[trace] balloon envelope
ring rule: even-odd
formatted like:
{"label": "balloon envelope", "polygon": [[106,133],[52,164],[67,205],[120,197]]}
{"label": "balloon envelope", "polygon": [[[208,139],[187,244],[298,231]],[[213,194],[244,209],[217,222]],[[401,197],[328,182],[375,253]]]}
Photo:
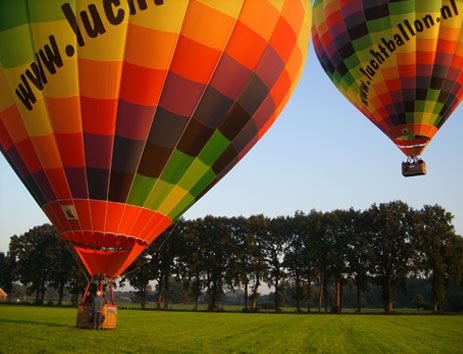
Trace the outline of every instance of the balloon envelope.
{"label": "balloon envelope", "polygon": [[0,2],[0,145],[3,154],[36,200],[64,238],[71,241],[91,275],[104,274],[110,278],[119,275],[142,250],[229,171],[265,133],[283,108],[295,87],[306,57],[310,35],[312,8],[309,0],[272,1],[268,0],[200,0],[40,1],[15,0]]}
{"label": "balloon envelope", "polygon": [[461,101],[463,93],[463,0],[417,0],[403,1],[373,0],[369,1],[355,0],[316,0],[314,4],[313,45],[322,67],[339,90],[408,156],[419,155]]}

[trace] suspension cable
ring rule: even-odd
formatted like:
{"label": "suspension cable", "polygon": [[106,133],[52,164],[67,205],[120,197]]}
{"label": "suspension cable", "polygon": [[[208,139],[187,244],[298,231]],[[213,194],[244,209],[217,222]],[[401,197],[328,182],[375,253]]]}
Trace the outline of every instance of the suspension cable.
{"label": "suspension cable", "polygon": [[73,246],[72,248],[71,246],[71,242],[69,240],[65,239],[64,238],[65,244],[74,259],[85,278],[88,284],[89,282],[90,284],[90,280],[87,275],[87,274],[83,268],[81,262],[76,253],[77,253]]}
{"label": "suspension cable", "polygon": [[[168,240],[178,225],[181,219],[182,218],[178,218],[175,223],[172,229],[167,236],[160,245],[154,252],[150,254],[150,256],[154,256],[163,246]],[[128,272],[121,275],[121,277],[125,277],[134,272],[138,270],[147,264],[150,260],[151,259],[147,259],[146,261],[139,266],[132,270]]]}

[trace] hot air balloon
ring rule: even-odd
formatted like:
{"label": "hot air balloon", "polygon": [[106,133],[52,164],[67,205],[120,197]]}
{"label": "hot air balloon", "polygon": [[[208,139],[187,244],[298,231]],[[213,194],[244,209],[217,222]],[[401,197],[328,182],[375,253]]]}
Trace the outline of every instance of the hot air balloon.
{"label": "hot air balloon", "polygon": [[72,0],[9,0],[0,2],[0,144],[2,153],[64,239],[71,243],[91,276],[109,279],[119,276],[153,240],[212,187],[244,156],[269,128],[286,104],[300,76],[307,52],[311,26],[312,8],[310,0]]}
{"label": "hot air balloon", "polygon": [[349,0],[315,0],[312,34],[315,51],[323,69],[341,93],[400,148],[408,158],[402,165],[403,176],[426,174],[426,166],[419,156],[439,129],[449,117],[461,101],[463,96],[463,0],[396,1],[388,0]]}

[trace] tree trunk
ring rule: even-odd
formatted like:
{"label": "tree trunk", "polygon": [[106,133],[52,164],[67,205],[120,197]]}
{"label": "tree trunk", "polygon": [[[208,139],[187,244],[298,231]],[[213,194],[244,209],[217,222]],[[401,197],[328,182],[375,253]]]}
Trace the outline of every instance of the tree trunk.
{"label": "tree trunk", "polygon": [[210,300],[211,288],[211,283],[212,283],[210,274],[207,274],[206,283],[207,284],[206,293],[208,297],[208,309],[209,307]]}
{"label": "tree trunk", "polygon": [[[324,300],[324,305],[325,313],[329,312],[328,311],[328,303],[327,298],[328,296],[327,291],[327,287],[325,283],[323,294]],[[326,274],[324,277],[324,278],[326,282]]]}
{"label": "tree trunk", "polygon": [[338,312],[342,312],[341,303],[341,278],[339,275],[336,280],[336,304],[337,310]]}
{"label": "tree trunk", "polygon": [[389,301],[388,306],[388,311],[386,312],[392,312],[393,308],[393,301],[391,301],[393,300]]}
{"label": "tree trunk", "polygon": [[218,295],[217,304],[217,309],[218,311],[222,311],[223,309],[222,296],[221,291]]}
{"label": "tree trunk", "polygon": [[296,273],[296,309],[297,313],[300,313],[300,278],[298,273]]}
{"label": "tree trunk", "polygon": [[246,281],[244,285],[245,285],[244,292],[244,300],[245,310],[247,313],[249,309],[248,306],[249,295],[248,290],[248,282]]}
{"label": "tree trunk", "polygon": [[214,298],[212,287],[208,293],[208,311],[213,311],[214,305],[213,301],[214,303],[213,296]]}
{"label": "tree trunk", "polygon": [[435,313],[439,313],[440,311],[440,302],[437,300],[435,300],[434,303],[434,308],[433,312]]}
{"label": "tree trunk", "polygon": [[75,308],[77,305],[77,297],[78,297],[77,293],[73,293],[72,296],[72,304]]}
{"label": "tree trunk", "polygon": [[64,295],[64,291],[65,283],[63,280],[61,283],[60,281],[59,288],[59,293],[58,306],[61,306],[63,301]]}
{"label": "tree trunk", "polygon": [[157,310],[160,310],[161,308],[162,296],[163,286],[164,280],[162,276],[158,281],[159,289],[158,289],[157,306]]}
{"label": "tree trunk", "polygon": [[194,282],[193,285],[193,290],[194,298],[195,302],[194,311],[198,311],[199,305],[199,298],[201,293],[200,286],[200,281],[199,277],[196,277]]}
{"label": "tree trunk", "polygon": [[195,302],[194,311],[198,311],[199,305],[199,295],[198,293],[195,297]]}
{"label": "tree trunk", "polygon": [[217,286],[216,281],[213,281],[212,286],[210,289],[209,294],[209,298],[208,311],[214,311],[216,302],[217,294]]}
{"label": "tree trunk", "polygon": [[218,311],[222,311],[223,309],[222,299],[223,293],[223,280],[220,276],[217,286],[216,300],[217,302],[217,309]]}
{"label": "tree trunk", "polygon": [[357,283],[356,285],[357,289],[357,312],[360,313],[361,311],[361,288],[358,282]]}
{"label": "tree trunk", "polygon": [[44,281],[41,285],[40,294],[40,304],[44,305],[45,297],[46,289]]}
{"label": "tree trunk", "polygon": [[254,287],[253,290],[252,296],[251,311],[256,311],[257,306],[258,290],[260,283],[258,276]]}
{"label": "tree trunk", "polygon": [[44,301],[46,290],[45,282],[44,281],[41,285],[40,298],[40,304],[43,305],[44,303]]}
{"label": "tree trunk", "polygon": [[141,308],[143,310],[145,310],[146,302],[146,291],[143,291],[140,296]]}
{"label": "tree trunk", "polygon": [[169,278],[167,275],[165,278],[164,299],[164,310],[168,310],[169,298]]}
{"label": "tree trunk", "polygon": [[391,280],[388,276],[385,282],[384,297],[384,302],[385,312],[388,313],[392,311],[393,309],[393,294]]}
{"label": "tree trunk", "polygon": [[38,304],[39,304],[40,296],[40,289],[38,285],[35,293],[35,303]]}
{"label": "tree trunk", "polygon": [[312,297],[313,295],[312,290],[312,286],[310,278],[309,279],[307,283],[307,293],[306,297],[307,307],[307,312],[310,313],[311,311]]}
{"label": "tree trunk", "polygon": [[341,280],[340,289],[340,311],[342,314],[343,306],[343,285]]}
{"label": "tree trunk", "polygon": [[275,279],[275,312],[279,312],[280,311],[279,304],[279,279],[277,276]]}
{"label": "tree trunk", "polygon": [[320,275],[320,282],[319,295],[318,312],[319,313],[321,313],[321,309],[323,301],[324,283],[323,275]]}

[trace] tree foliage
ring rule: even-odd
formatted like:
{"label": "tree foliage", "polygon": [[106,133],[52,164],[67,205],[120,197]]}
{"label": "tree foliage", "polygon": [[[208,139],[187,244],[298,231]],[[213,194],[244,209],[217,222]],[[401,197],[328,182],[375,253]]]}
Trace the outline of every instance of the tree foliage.
{"label": "tree foliage", "polygon": [[[342,311],[345,288],[355,288],[355,296],[358,312],[370,296],[368,291],[381,289],[383,307],[386,312],[393,310],[395,299],[405,291],[412,277],[430,281],[434,311],[440,311],[449,297],[453,304],[458,297],[454,291],[462,282],[463,260],[463,239],[455,233],[452,223],[453,216],[438,205],[426,205],[417,211],[399,200],[387,203],[375,204],[363,211],[353,209],[324,212],[313,210],[307,213],[298,210],[293,216],[269,218],[263,215],[243,216],[233,218],[209,216],[192,220],[178,220],[146,249],[121,278],[122,283],[127,282],[134,288],[143,309],[152,291],[156,292],[158,309],[168,309],[171,289],[177,294],[182,287],[182,303],[188,295],[197,310],[201,299],[206,296],[209,311],[222,310],[223,294],[234,290],[242,299],[245,311],[258,309],[259,291],[264,284],[275,288],[270,301],[277,312],[281,305],[294,300],[297,311],[301,313],[304,303],[310,313],[312,305],[318,307],[318,311]],[[52,226],[48,224],[34,228],[20,236],[12,236],[7,254],[0,253],[0,286],[10,293],[12,284],[18,281],[26,287],[28,292],[35,295],[36,302],[42,303],[47,287],[54,287],[59,293],[60,302],[65,288],[71,290],[76,304],[86,284],[86,280],[64,241],[58,235]],[[418,306],[422,299],[417,296],[413,306]],[[448,298],[449,284],[454,288]]]}

